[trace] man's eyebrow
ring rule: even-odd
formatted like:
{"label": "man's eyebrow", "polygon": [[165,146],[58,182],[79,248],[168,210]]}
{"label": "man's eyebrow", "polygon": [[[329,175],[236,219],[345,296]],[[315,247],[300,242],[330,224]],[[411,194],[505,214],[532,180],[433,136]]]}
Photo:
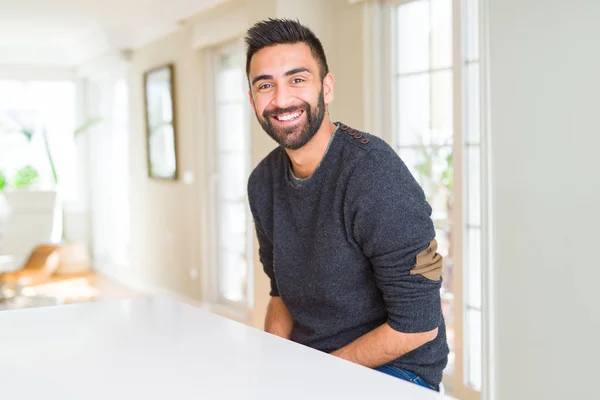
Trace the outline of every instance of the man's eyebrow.
{"label": "man's eyebrow", "polygon": [[[299,73],[306,72],[310,74],[311,74],[311,72],[308,68],[304,67],[299,67],[288,71],[284,73],[284,76],[291,76]],[[252,81],[252,85],[261,80],[268,80],[273,79],[273,75],[268,75],[264,74],[262,75],[256,76]]]}
{"label": "man's eyebrow", "polygon": [[256,76],[252,81],[252,85],[253,85],[257,82],[261,80],[266,80],[273,79],[273,76],[271,75],[258,75],[260,76]]}
{"label": "man's eyebrow", "polygon": [[299,67],[288,71],[283,75],[288,76],[303,72],[308,72],[310,75],[311,71],[307,68],[303,67]]}

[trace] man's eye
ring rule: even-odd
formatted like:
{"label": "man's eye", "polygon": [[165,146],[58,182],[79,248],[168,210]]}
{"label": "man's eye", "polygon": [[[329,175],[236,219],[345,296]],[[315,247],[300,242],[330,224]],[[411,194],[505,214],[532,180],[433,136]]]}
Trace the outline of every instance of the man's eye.
{"label": "man's eye", "polygon": [[272,85],[267,83],[268,84],[263,84],[259,86],[259,90],[267,89],[271,87],[272,87]]}
{"label": "man's eye", "polygon": [[305,81],[304,79],[300,78],[294,78],[292,81],[292,83],[301,83]]}

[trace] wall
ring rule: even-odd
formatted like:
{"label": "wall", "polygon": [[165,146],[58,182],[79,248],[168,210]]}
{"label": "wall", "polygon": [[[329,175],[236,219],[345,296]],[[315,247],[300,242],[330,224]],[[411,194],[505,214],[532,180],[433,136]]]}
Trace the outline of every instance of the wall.
{"label": "wall", "polygon": [[600,220],[600,183],[598,115],[600,79],[597,68],[600,62],[597,40],[600,35],[600,2],[589,0],[560,1],[556,0],[489,0],[490,15],[491,115],[493,184],[494,256],[495,345],[496,399],[579,399],[597,397],[600,315],[597,305],[600,264],[595,253],[598,244]]}
{"label": "wall", "polygon": [[[185,21],[176,33],[134,52],[131,64],[131,88],[130,99],[132,120],[131,155],[132,246],[133,264],[128,275],[120,280],[140,282],[141,287],[166,289],[200,301],[204,299],[203,283],[190,277],[190,268],[208,269],[209,236],[214,234],[206,229],[207,211],[203,204],[207,204],[208,168],[206,164],[207,118],[203,81],[206,71],[204,67],[204,49],[225,40],[241,36],[247,27],[258,20],[270,17],[287,17],[296,18],[313,29],[322,39],[329,59],[330,68],[336,77],[336,100],[331,109],[332,118],[359,126],[363,123],[362,28],[362,5],[351,5],[345,0],[333,0],[326,2],[315,0],[300,2],[288,0],[250,0],[229,2]],[[143,105],[143,71],[168,62],[175,63],[177,142],[180,172],[191,171],[197,176],[193,183],[154,181],[147,178],[145,131]],[[268,282],[256,255],[255,257],[254,286],[254,312],[249,315],[249,322],[258,327],[262,327],[268,295]],[[253,118],[251,130],[253,167],[274,148],[274,143],[262,130],[259,124]],[[245,17],[246,26],[242,26]]]}
{"label": "wall", "polygon": [[132,133],[130,143],[131,181],[130,192],[132,207],[131,219],[132,257],[132,268],[131,275],[151,288],[159,288],[175,291],[196,299],[200,297],[198,283],[190,279],[190,269],[199,267],[199,244],[198,209],[200,204],[198,179],[191,185],[185,185],[180,181],[148,180],[146,152],[146,134],[144,108],[143,74],[149,69],[168,63],[175,63],[175,96],[178,162],[179,173],[186,171],[197,171],[202,157],[197,151],[202,133],[197,120],[199,75],[195,72],[199,70],[197,56],[190,45],[189,29],[184,27],[175,33],[134,53],[130,69],[130,101]]}

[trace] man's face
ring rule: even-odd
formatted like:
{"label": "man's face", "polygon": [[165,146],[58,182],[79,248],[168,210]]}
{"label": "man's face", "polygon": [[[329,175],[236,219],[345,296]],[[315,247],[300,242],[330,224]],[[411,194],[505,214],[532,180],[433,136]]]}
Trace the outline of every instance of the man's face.
{"label": "man's face", "polygon": [[303,43],[276,45],[264,48],[255,53],[250,61],[249,80],[251,85],[250,100],[258,120],[265,131],[278,143],[285,148],[294,150],[300,148],[310,141],[322,124],[325,112],[325,104],[329,104],[333,98],[333,78],[329,73],[321,83],[319,67],[310,50],[309,46]]}

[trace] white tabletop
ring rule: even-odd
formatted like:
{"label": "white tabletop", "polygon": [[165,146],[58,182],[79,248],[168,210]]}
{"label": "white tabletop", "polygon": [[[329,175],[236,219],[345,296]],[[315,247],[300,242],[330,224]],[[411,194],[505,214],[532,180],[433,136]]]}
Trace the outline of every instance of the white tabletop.
{"label": "white tabletop", "polygon": [[275,399],[280,400],[357,399],[407,399],[424,400],[450,398],[390,376],[331,356],[165,297],[148,297],[135,299],[0,312],[0,399],[40,400],[97,399],[105,400],[126,399],[162,400],[175,399]]}

